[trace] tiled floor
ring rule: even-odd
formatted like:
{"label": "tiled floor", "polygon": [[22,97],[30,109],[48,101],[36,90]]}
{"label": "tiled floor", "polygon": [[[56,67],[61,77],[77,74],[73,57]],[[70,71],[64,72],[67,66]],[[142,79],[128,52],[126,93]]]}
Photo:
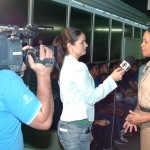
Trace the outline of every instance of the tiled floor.
{"label": "tiled floor", "polygon": [[[55,131],[41,131],[30,128],[26,126],[23,126],[23,132],[25,144],[25,150],[62,150],[62,149],[58,141],[57,132]],[[131,137],[131,134],[126,135],[126,137],[128,140],[128,142],[124,144],[120,145],[118,144],[114,144],[113,146],[113,150],[140,150],[140,146],[139,141],[140,143],[139,136],[139,132],[137,133],[133,133]],[[96,148],[91,148],[91,150],[96,150]]]}
{"label": "tiled floor", "polygon": [[135,135],[135,133],[131,136],[127,136],[128,142],[124,144],[120,145],[119,144],[115,144],[113,147],[113,150],[140,150],[140,138],[139,140],[140,136],[139,133],[136,133]]}
{"label": "tiled floor", "polygon": [[[128,134],[127,133],[126,137],[128,140],[128,142],[124,144],[120,144],[122,145],[118,144],[113,144],[112,149],[113,150],[140,150],[140,135],[138,130],[138,133]],[[91,150],[99,150],[99,149],[93,146],[92,145]]]}

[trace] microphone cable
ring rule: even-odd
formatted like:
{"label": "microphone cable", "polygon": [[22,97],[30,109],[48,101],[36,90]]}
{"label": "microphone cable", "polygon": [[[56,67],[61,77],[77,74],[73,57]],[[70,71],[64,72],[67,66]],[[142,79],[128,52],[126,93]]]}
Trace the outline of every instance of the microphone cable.
{"label": "microphone cable", "polygon": [[115,117],[115,110],[116,104],[115,106],[116,94],[116,89],[114,90],[114,94],[113,101],[114,99],[113,108],[113,113],[112,120],[112,124],[111,137],[111,141],[110,144],[111,142],[110,146],[112,150],[113,142],[113,137],[114,131]]}

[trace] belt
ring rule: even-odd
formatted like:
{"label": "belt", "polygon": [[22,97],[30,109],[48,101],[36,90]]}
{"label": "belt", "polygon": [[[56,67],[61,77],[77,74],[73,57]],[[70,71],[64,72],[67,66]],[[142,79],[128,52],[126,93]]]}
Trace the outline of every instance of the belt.
{"label": "belt", "polygon": [[150,114],[150,108],[145,108],[141,106],[140,107],[141,111],[145,112],[149,112]]}
{"label": "belt", "polygon": [[[81,128],[80,127],[75,125],[75,124],[70,123],[72,122],[61,121],[60,119],[60,124],[65,125],[69,126],[68,125],[70,126],[67,128],[74,129],[75,129],[80,132],[87,134],[91,132],[91,127],[87,127],[83,126],[85,127]],[[64,128],[64,127],[60,125],[60,128]],[[66,127],[65,126],[65,128],[66,128]]]}

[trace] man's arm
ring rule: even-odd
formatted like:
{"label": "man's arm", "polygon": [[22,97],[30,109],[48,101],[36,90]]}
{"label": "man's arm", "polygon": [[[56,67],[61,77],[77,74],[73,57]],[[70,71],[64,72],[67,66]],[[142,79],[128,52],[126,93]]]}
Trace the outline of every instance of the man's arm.
{"label": "man's arm", "polygon": [[41,101],[42,105],[42,106],[36,117],[34,119],[30,124],[30,126],[37,129],[41,129],[46,130],[44,129],[49,129],[52,123],[54,109],[54,105],[52,93],[51,84],[50,75],[46,76],[39,76],[41,75],[37,76],[37,96],[40,101]]}
{"label": "man's arm", "polygon": [[[34,63],[34,62],[31,56],[28,56],[29,63],[31,68],[32,69],[34,70],[37,76],[37,96],[40,101],[41,101],[42,105],[42,106],[35,118],[32,121],[29,125],[30,126],[34,128],[44,130],[49,129],[52,123],[54,109],[54,105],[52,93],[51,83],[50,74],[52,71],[52,67],[47,67],[42,64],[38,63]],[[50,49],[42,45],[40,47],[40,59],[42,60],[45,58],[52,58],[53,56],[52,51],[50,51]]]}

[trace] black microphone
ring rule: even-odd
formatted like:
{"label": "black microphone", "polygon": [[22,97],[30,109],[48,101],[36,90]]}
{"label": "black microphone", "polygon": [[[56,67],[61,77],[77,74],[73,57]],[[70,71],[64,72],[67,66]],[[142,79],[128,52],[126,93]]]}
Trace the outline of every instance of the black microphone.
{"label": "black microphone", "polygon": [[131,56],[130,56],[126,57],[126,58],[120,65],[120,67],[126,71],[127,72],[131,67],[134,63],[135,61],[135,57]]}

